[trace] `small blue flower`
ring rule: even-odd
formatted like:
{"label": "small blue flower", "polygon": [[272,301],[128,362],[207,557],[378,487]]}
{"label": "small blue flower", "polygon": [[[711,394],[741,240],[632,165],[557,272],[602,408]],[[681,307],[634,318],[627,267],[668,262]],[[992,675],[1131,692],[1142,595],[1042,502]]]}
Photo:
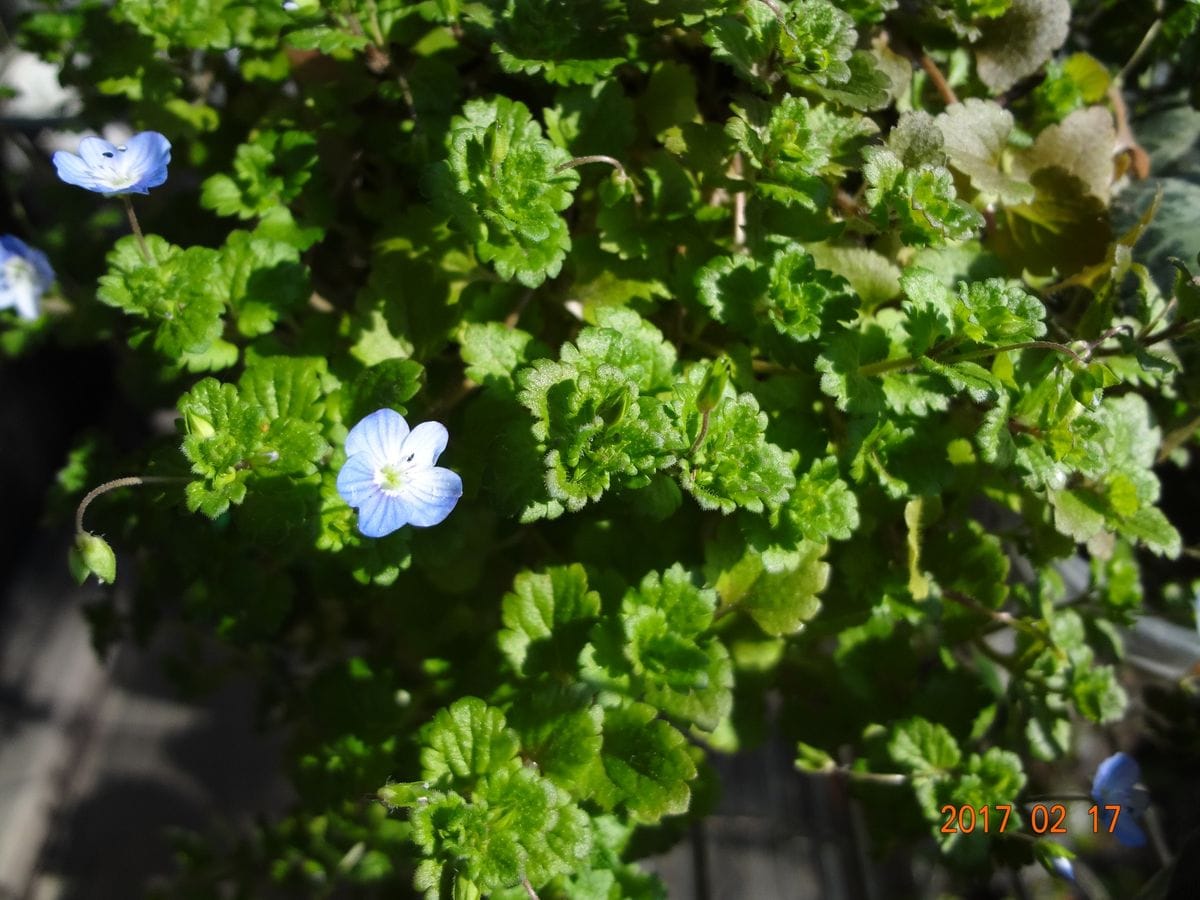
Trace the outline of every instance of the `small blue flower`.
{"label": "small blue flower", "polygon": [[46,256],[40,251],[29,246],[14,235],[0,236],[0,309],[12,307],[20,317],[31,320],[39,316],[39,300],[54,281],[55,276]]}
{"label": "small blue flower", "polygon": [[1052,868],[1057,876],[1073,884],[1076,880],[1072,860],[1059,856],[1055,856],[1051,864]]}
{"label": "small blue flower", "polygon": [[337,478],[337,489],[342,498],[359,512],[359,530],[367,537],[383,537],[408,524],[425,527],[441,523],[455,506],[463,491],[461,477],[454,472],[434,465],[448,443],[448,431],[438,422],[425,422],[411,430],[403,417],[393,410],[384,408],[368,415],[351,429],[345,443],[347,459]]}
{"label": "small blue flower", "polygon": [[136,193],[147,194],[150,188],[163,184],[167,177],[167,167],[171,157],[171,143],[159,132],[148,131],[136,134],[124,144],[116,145],[97,137],[87,137],[81,141],[78,155],[62,151],[56,151],[52,158],[60,179],[68,183],[106,195]]}
{"label": "small blue flower", "polygon": [[1148,807],[1149,799],[1145,789],[1137,784],[1141,776],[1139,764],[1130,756],[1121,751],[1100,762],[1094,777],[1091,794],[1101,807],[1104,829],[1111,827],[1113,812],[1102,807],[1109,805],[1121,806],[1113,833],[1119,842],[1128,847],[1140,847],[1145,845],[1147,838],[1135,819]]}

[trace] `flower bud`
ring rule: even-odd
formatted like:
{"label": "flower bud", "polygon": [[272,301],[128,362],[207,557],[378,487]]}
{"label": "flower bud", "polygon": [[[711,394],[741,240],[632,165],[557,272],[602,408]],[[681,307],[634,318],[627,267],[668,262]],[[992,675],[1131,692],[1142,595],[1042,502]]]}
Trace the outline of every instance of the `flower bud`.
{"label": "flower bud", "polygon": [[696,405],[700,412],[711,412],[717,405],[723,396],[730,372],[730,363],[727,357],[722,356],[714,360],[700,385],[696,400]]}
{"label": "flower bud", "polygon": [[69,566],[77,581],[81,584],[90,575],[94,575],[100,583],[109,584],[115,582],[116,566],[116,557],[111,547],[102,537],[86,532],[81,532],[77,535],[74,547],[70,551]]}

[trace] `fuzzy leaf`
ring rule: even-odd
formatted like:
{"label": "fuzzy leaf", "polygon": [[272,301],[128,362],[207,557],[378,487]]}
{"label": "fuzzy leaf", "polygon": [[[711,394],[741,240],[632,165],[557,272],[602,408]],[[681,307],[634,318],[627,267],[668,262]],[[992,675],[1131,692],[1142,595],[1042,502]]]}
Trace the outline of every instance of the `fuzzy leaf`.
{"label": "fuzzy leaf", "polygon": [[515,579],[512,592],[505,594],[502,603],[502,617],[505,627],[498,635],[499,646],[516,671],[536,673],[573,671],[579,652],[586,640],[586,632],[576,626],[586,626],[600,613],[600,598],[596,592],[588,590],[587,578],[582,566],[575,564],[568,567],[554,567],[543,573],[521,573]]}
{"label": "fuzzy leaf", "polygon": [[524,105],[501,96],[489,101],[472,99],[451,122],[448,158],[432,171],[431,184],[435,200],[445,213],[449,213],[473,243],[480,259],[493,265],[500,277],[533,287],[558,274],[572,242],[560,213],[571,205],[579,176],[573,168],[559,171],[557,167],[571,158],[565,151],[548,141]]}

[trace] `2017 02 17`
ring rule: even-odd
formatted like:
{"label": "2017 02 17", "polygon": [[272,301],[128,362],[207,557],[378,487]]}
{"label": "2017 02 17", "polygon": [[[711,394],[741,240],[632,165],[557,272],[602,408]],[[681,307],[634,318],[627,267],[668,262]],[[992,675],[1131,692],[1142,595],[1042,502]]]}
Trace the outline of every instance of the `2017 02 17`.
{"label": "2017 02 17", "polygon": [[[1000,804],[975,807],[968,805],[944,804],[939,812],[946,817],[939,831],[944,834],[964,833],[969,834],[977,830],[987,833],[1003,833],[1008,829],[1014,808],[1014,804]],[[1035,834],[1068,834],[1066,805],[1059,803],[1034,803],[1028,809],[1029,829]],[[1108,804],[1102,806],[1093,804],[1088,811],[1091,820],[1093,833],[1114,833],[1121,811],[1121,805]],[[1012,822],[1015,827],[1019,827],[1019,819]]]}

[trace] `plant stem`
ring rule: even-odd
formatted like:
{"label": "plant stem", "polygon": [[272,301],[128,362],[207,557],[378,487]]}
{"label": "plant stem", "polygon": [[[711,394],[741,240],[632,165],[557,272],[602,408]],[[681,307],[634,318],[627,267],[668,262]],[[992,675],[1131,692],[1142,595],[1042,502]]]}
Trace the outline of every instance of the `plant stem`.
{"label": "plant stem", "polygon": [[991,610],[976,600],[958,591],[952,590],[943,591],[944,597],[976,613],[1013,628],[1027,635],[1037,643],[1046,644],[1046,638],[1033,626],[1022,619],[1004,611]]}
{"label": "plant stem", "polygon": [[961,354],[946,362],[950,363],[994,355],[1012,350],[1031,349],[1048,349],[1071,357],[1076,361],[1082,363],[1087,362],[1067,346],[1058,343],[1046,341],[1028,341],[992,348],[986,348]]}
{"label": "plant stem", "polygon": [[946,105],[953,105],[959,102],[956,94],[937,65],[927,53],[922,52],[918,60],[919,64],[929,77],[937,92]]}
{"label": "plant stem", "polygon": [[[1025,349],[1048,349],[1069,356],[1082,363],[1087,361],[1065,345],[1046,341],[1029,341],[989,348],[984,348],[966,352],[945,360],[945,364],[953,364],[957,362],[996,355],[1003,352]],[[859,374],[869,376],[914,366],[919,362],[921,356],[911,356],[895,359],[878,361],[858,367]],[[949,341],[933,348],[923,356],[934,359],[941,350],[947,349],[955,343]]]}
{"label": "plant stem", "polygon": [[82,500],[76,510],[75,521],[76,530],[78,534],[84,534],[83,517],[88,507],[96,498],[109,491],[127,487],[150,484],[187,482],[189,478],[178,476],[128,476],[106,482],[91,490]]}
{"label": "plant stem", "polygon": [[555,167],[554,172],[556,173],[583,165],[594,163],[605,163],[615,168],[618,172],[622,181],[628,180],[628,176],[623,164],[614,157],[602,154],[593,154],[574,158]]}
{"label": "plant stem", "polygon": [[709,419],[711,411],[706,409],[702,413],[702,417],[700,429],[693,443],[689,448],[685,456],[689,458],[699,447],[707,435],[709,427]]}
{"label": "plant stem", "polygon": [[539,900],[539,897],[526,876],[522,875],[521,882],[523,887],[531,900]]}
{"label": "plant stem", "polygon": [[[746,205],[747,199],[745,191],[738,191],[733,194],[733,228],[732,241],[734,249],[738,251],[744,250],[746,241]],[[733,156],[732,171],[737,178],[741,179],[743,172],[742,154],[738,153]]]}
{"label": "plant stem", "polygon": [[909,782],[908,776],[897,773],[885,773],[861,772],[842,767],[833,770],[843,776],[855,781],[866,783],[893,785],[902,785]]}
{"label": "plant stem", "polygon": [[121,197],[127,216],[129,223],[138,243],[142,255],[148,265],[153,265],[154,261],[150,253],[129,195],[122,193]]}
{"label": "plant stem", "polygon": [[[1137,48],[1115,78],[1114,83],[1119,86],[1124,83],[1125,79],[1141,60],[1161,31],[1163,26],[1163,21],[1160,15],[1151,25],[1143,37]],[[1158,9],[1161,11],[1161,4]]]}

